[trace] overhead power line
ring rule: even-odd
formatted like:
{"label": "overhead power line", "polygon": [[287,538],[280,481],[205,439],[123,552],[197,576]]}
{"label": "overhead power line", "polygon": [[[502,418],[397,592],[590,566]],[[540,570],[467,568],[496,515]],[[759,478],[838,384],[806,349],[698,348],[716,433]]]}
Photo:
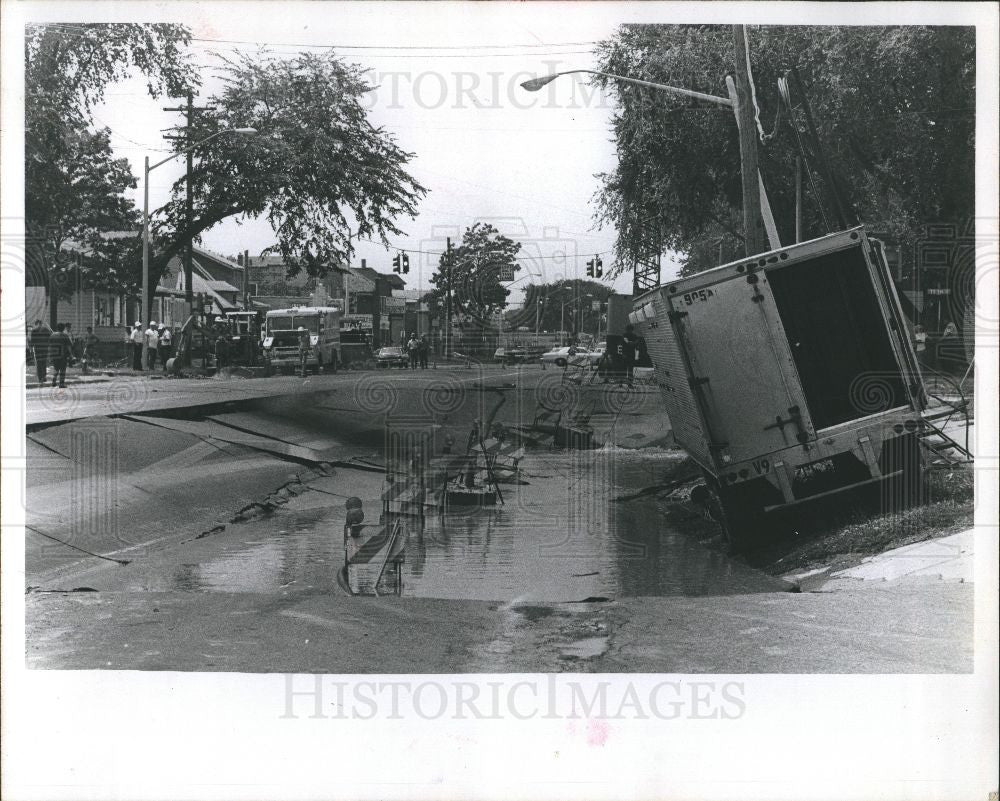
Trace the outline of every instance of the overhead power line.
{"label": "overhead power line", "polygon": [[[358,50],[425,51],[443,50],[448,51],[505,50],[524,50],[533,51],[547,48],[586,47],[599,44],[595,41],[560,42],[546,43],[434,45],[359,44],[337,43],[277,42],[199,37],[191,37],[190,41],[212,44],[224,44],[263,47],[275,47]],[[83,23],[45,23],[46,27],[59,30],[72,35],[82,35]]]}

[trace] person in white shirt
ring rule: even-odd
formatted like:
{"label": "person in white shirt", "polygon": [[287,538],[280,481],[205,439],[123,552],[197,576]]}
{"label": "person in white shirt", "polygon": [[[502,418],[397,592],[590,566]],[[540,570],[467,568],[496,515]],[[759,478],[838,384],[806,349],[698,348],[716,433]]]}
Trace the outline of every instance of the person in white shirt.
{"label": "person in white shirt", "polygon": [[161,325],[158,331],[158,354],[161,360],[164,370],[166,370],[167,361],[172,355],[172,335],[169,327]]}
{"label": "person in white shirt", "polygon": [[133,356],[133,370],[140,371],[143,369],[142,362],[142,353],[143,335],[141,322],[136,321],[130,334],[128,339],[131,344]]}
{"label": "person in white shirt", "polygon": [[146,339],[147,357],[147,369],[153,370],[156,365],[158,338],[158,333],[157,326],[155,321],[150,321],[149,326],[144,333]]}

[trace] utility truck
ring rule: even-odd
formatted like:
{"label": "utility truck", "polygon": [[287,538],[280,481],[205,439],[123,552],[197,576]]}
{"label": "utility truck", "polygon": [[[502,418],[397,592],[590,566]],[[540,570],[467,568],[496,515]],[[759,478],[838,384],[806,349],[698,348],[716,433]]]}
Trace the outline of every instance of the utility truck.
{"label": "utility truck", "polygon": [[295,307],[273,310],[266,312],[262,346],[263,363],[267,372],[291,372],[301,365],[300,342],[300,328],[305,329],[309,338],[309,349],[306,355],[306,368],[318,372],[325,369],[335,372],[341,361],[340,322],[343,310],[338,306],[320,306],[316,307]]}
{"label": "utility truck", "polygon": [[675,439],[703,469],[714,509],[733,547],[743,547],[760,534],[766,513],[794,508],[819,498],[864,485],[882,483],[892,499],[918,496],[923,477],[921,438],[926,397],[913,348],[880,243],[859,227],[729,263],[655,288],[635,298],[629,320],[645,340]]}

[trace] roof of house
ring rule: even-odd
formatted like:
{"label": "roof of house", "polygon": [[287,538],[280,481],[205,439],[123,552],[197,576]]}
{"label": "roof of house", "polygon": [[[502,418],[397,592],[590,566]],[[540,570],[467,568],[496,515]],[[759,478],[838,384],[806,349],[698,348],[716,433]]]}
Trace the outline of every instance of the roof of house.
{"label": "roof of house", "polygon": [[220,254],[195,246],[192,250],[194,255],[200,259],[214,261],[230,269],[241,271],[244,269],[242,265]]}
{"label": "roof of house", "polygon": [[296,305],[306,306],[310,301],[310,297],[306,296],[287,297],[281,296],[253,296],[251,299],[251,305],[257,309],[274,309],[287,308]]}
{"label": "roof of house", "polygon": [[408,302],[420,302],[426,294],[428,294],[426,290],[416,289],[392,289],[392,296],[395,297],[401,298]]}
{"label": "roof of house", "polygon": [[248,256],[248,262],[250,267],[270,266],[284,266],[285,263],[283,257],[271,254],[273,255],[261,256]]}
{"label": "roof of house", "polygon": [[351,268],[351,272],[367,278],[372,281],[379,279],[387,280],[392,290],[405,288],[405,280],[401,278],[398,274],[390,273],[381,273],[369,267],[359,267],[357,268]]}

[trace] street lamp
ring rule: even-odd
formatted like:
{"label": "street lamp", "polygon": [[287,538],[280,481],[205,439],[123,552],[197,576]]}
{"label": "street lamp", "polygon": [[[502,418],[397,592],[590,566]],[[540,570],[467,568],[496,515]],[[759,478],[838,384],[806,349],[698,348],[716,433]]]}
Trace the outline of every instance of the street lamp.
{"label": "street lamp", "polygon": [[[567,306],[576,303],[585,298],[592,298],[592,294],[582,294],[577,297],[572,299],[561,305],[560,314],[560,334],[564,334],[564,311]],[[575,327],[579,328],[579,324]]]}
{"label": "street lamp", "polygon": [[[591,74],[623,82],[655,89],[732,108],[734,112],[740,136],[741,168],[743,184],[744,230],[748,256],[764,250],[757,231],[757,220],[762,220],[769,246],[773,249],[781,246],[765,189],[757,164],[756,146],[752,131],[753,115],[746,100],[749,91],[746,85],[748,66],[740,61],[738,56],[737,71],[739,86],[732,76],[725,77],[729,99],[681,88],[589,69],[569,70],[527,80],[519,85],[526,90],[535,92],[562,75],[581,73]],[[745,30],[735,25],[738,53],[745,51]]]}
{"label": "street lamp", "polygon": [[729,99],[671,86],[588,69],[576,69],[556,73],[527,80],[519,85],[528,91],[537,91],[555,79],[563,75],[578,73],[584,73],[596,75],[628,83],[666,91],[677,94],[726,106],[733,107],[733,101]]}
{"label": "street lamp", "polygon": [[[150,316],[149,253],[149,175],[151,171],[180,155],[184,155],[214,138],[227,133],[244,134],[256,134],[257,130],[249,127],[220,130],[180,151],[173,153],[155,164],[150,165],[148,156],[145,157],[144,168],[143,242],[143,256],[142,295],[141,318]],[[141,357],[143,367],[147,364],[148,347],[145,335],[143,334]]]}

